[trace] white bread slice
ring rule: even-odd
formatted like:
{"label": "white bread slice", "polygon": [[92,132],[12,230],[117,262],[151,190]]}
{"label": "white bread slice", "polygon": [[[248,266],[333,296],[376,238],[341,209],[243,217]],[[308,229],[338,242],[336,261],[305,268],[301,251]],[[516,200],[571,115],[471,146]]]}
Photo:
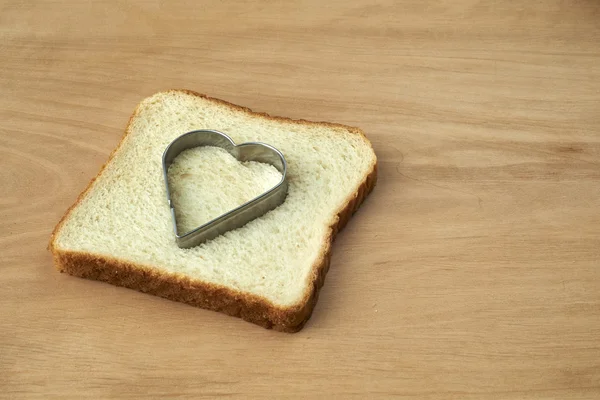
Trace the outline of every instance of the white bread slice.
{"label": "white bread slice", "polygon": [[[158,93],[142,101],[132,115],[122,140],[107,162],[55,228],[49,246],[58,270],[80,277],[102,281],[239,317],[267,328],[290,332],[299,331],[310,317],[329,266],[331,242],[376,183],[377,158],[369,142],[359,129],[336,124],[273,117],[189,91],[171,90]],[[250,141],[260,141],[274,146],[284,154],[288,163],[289,195],[282,205],[244,226],[191,249],[181,249],[176,245],[162,174],[162,154],[168,144],[181,134],[195,129],[213,129],[226,133],[238,144]],[[169,171],[170,179],[180,192],[177,207],[189,229],[260,193],[280,178],[266,165],[243,166],[216,149],[205,148],[178,158]],[[206,182],[222,177],[224,190],[206,189]],[[196,176],[206,170],[206,177]]]}

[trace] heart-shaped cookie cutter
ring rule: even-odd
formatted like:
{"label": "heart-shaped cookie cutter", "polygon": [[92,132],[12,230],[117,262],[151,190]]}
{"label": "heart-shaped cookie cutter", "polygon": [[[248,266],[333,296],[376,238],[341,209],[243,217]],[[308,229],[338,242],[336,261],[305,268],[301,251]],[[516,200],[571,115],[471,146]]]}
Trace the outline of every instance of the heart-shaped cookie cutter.
{"label": "heart-shaped cookie cutter", "polygon": [[[239,228],[282,204],[286,198],[288,189],[287,176],[287,163],[283,154],[275,148],[267,144],[258,142],[249,142],[236,145],[228,135],[215,130],[195,130],[181,135],[168,145],[163,154],[163,174],[165,182],[167,199],[171,212],[176,242],[180,248],[188,248],[196,246],[214,238],[228,231]],[[184,234],[179,234],[174,207],[171,197],[168,180],[168,168],[176,157],[184,150],[201,146],[211,146],[223,148],[240,162],[251,161],[256,161],[273,165],[282,175],[280,182],[269,190],[251,200]]]}

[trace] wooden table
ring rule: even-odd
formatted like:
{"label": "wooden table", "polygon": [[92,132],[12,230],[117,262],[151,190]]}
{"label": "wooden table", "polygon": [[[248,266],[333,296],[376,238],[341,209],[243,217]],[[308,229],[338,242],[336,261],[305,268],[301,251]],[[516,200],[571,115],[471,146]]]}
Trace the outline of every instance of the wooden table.
{"label": "wooden table", "polygon": [[[252,3],[139,1],[87,2],[73,0],[33,2],[2,0],[0,4],[0,183],[0,398],[272,398],[533,399],[600,399],[600,4],[597,0],[396,2],[313,1],[295,5],[278,1]],[[51,230],[117,144],[132,110],[143,97],[167,88],[186,88],[276,115],[338,122],[361,127],[372,141],[379,158],[379,184],[335,244],[332,266],[313,317],[299,334],[284,334],[265,330],[241,320],[100,283],[56,273],[46,248]]]}

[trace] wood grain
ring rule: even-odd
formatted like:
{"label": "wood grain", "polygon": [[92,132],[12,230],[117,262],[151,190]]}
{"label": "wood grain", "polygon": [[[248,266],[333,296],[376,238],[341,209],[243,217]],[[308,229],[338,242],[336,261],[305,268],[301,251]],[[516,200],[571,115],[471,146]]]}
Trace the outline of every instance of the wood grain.
{"label": "wood grain", "polygon": [[[600,4],[596,0],[498,1],[328,1],[230,3],[145,1],[82,2],[73,0],[28,2],[0,0],[0,185],[0,398],[312,398],[493,399],[600,399]],[[54,270],[46,247],[52,228],[118,142],[132,110],[143,97],[166,88],[188,88],[272,114],[360,126],[370,137],[381,162],[378,187],[335,243],[332,266],[313,317],[302,332],[292,335],[268,331],[236,319],[118,288],[61,275]]]}

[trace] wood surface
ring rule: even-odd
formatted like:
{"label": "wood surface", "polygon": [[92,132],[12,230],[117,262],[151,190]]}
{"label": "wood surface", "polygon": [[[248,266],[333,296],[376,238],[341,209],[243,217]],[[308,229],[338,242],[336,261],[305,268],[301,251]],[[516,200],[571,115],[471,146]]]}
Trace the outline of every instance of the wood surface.
{"label": "wood surface", "polygon": [[[600,2],[595,0],[499,1],[307,1],[299,2],[37,1],[0,0],[0,381],[0,399],[221,398],[600,399]],[[379,156],[379,182],[374,192],[335,242],[332,265],[312,318],[299,334],[268,331],[238,319],[56,272],[46,248],[51,230],[117,144],[135,104],[148,95],[167,88],[190,89],[274,115],[338,122],[363,128]]]}

